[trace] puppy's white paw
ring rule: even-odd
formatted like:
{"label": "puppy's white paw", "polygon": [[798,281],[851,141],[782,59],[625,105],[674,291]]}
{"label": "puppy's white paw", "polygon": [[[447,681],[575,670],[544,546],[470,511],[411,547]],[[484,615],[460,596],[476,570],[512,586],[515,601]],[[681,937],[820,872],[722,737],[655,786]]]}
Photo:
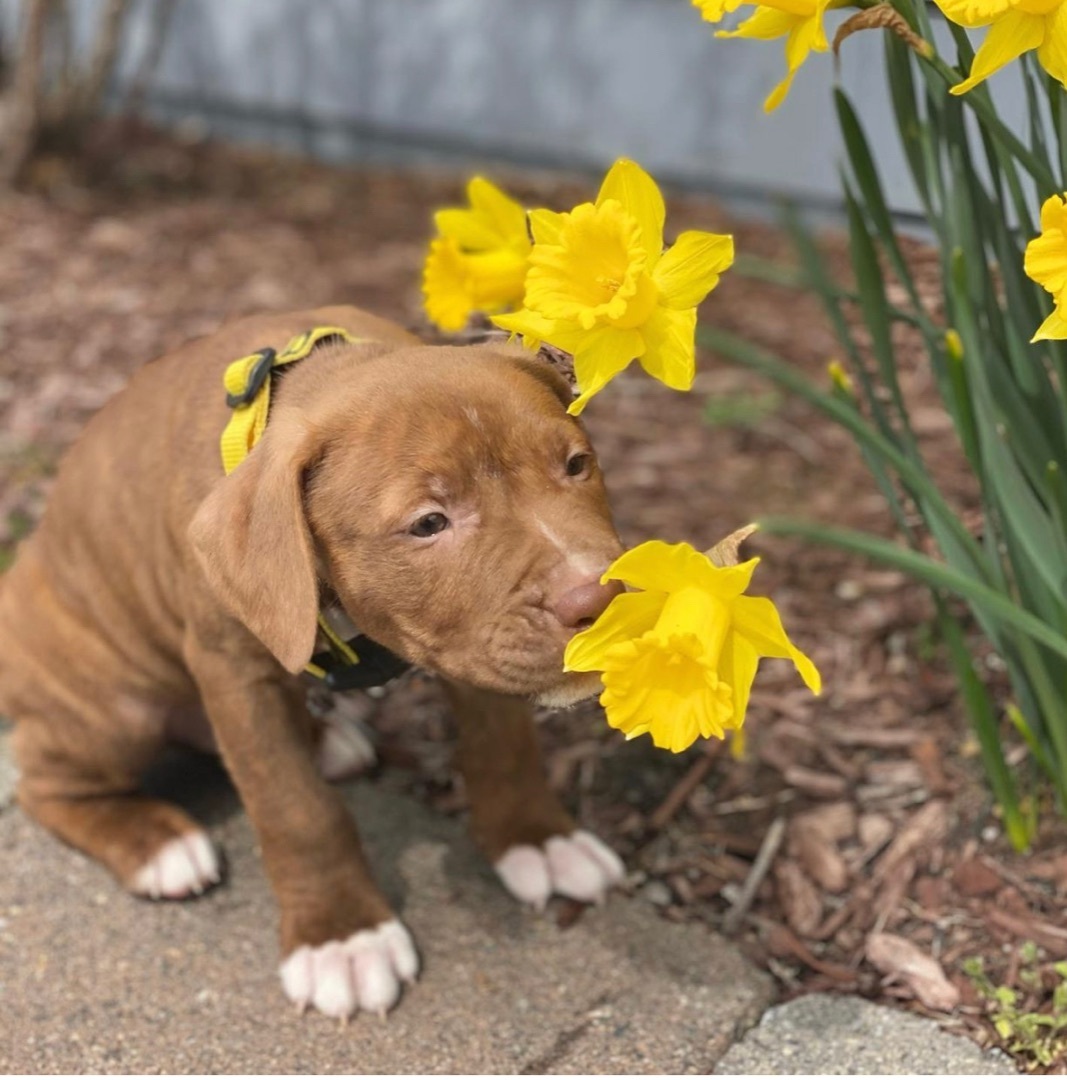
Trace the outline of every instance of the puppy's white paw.
{"label": "puppy's white paw", "polygon": [[220,881],[221,876],[219,859],[215,847],[203,831],[197,830],[166,842],[157,851],[134,875],[129,884],[130,892],[153,899],[180,899],[199,894]]}
{"label": "puppy's white paw", "polygon": [[412,937],[404,925],[398,919],[391,919],[372,930],[360,931],[344,941],[331,941],[319,947],[302,946],[288,956],[279,968],[283,988],[289,999],[302,1009],[310,1005],[330,1017],[346,1018],[359,1010],[384,1016],[399,998],[402,983],[414,983],[419,971],[419,959]]}
{"label": "puppy's white paw", "polygon": [[377,761],[376,750],[368,737],[357,725],[344,722],[336,723],[332,717],[326,721],[319,748],[318,757],[319,772],[327,781],[334,782],[350,778],[371,768]]}
{"label": "puppy's white paw", "polygon": [[623,881],[626,869],[618,856],[594,835],[579,829],[568,837],[551,837],[541,849],[530,845],[518,845],[511,848],[495,863],[495,870],[507,890],[520,901],[542,911],[552,893],[590,903],[602,903],[609,889]]}
{"label": "puppy's white paw", "polygon": [[318,764],[321,775],[330,782],[347,779],[366,771],[376,763],[377,757],[365,722],[378,708],[377,702],[367,694],[360,692],[334,693],[320,686],[310,688],[307,699],[309,711],[323,721],[323,730],[318,751]]}

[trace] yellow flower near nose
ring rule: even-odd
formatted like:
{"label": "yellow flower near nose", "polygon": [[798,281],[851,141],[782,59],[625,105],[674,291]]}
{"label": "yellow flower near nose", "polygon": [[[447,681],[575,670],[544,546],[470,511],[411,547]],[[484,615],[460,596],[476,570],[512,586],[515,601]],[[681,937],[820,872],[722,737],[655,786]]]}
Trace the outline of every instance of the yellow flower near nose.
{"label": "yellow flower near nose", "polygon": [[655,181],[634,162],[620,158],[608,172],[595,202],[581,204],[567,214],[535,209],[529,216],[534,239],[522,310],[492,319],[497,326],[523,336],[524,342],[535,349],[543,341],[571,353],[580,394],[568,411],[580,414],[591,397],[636,358],[647,372],[674,389],[689,390],[694,379],[696,308],[734,261],[733,238],[694,230],[682,233],[670,249],[663,251],[664,201]]}
{"label": "yellow flower near nose", "polygon": [[806,685],[818,695],[822,680],[813,663],[788,638],[772,600],[745,595],[759,559],[724,568],[686,543],[671,545],[655,539],[626,552],[609,567],[602,580],[619,580],[641,591],[617,596],[592,627],[574,636],[565,651],[565,671],[599,671],[605,688],[600,698],[610,725],[624,732],[628,739],[648,733],[656,746],[680,753],[699,738],[724,737],[725,732],[742,727],[754,678],[761,657],[790,658]]}

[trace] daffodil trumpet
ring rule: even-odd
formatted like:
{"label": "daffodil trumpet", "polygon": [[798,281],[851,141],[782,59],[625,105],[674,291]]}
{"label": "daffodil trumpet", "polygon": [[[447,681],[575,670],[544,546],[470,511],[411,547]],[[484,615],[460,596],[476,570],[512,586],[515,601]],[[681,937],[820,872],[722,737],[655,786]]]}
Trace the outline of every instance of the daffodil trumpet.
{"label": "daffodil trumpet", "polygon": [[604,689],[600,699],[610,725],[630,739],[648,733],[656,746],[679,753],[700,738],[721,738],[742,726],[760,658],[769,657],[789,658],[807,686],[818,695],[822,680],[812,661],[790,642],[772,600],[745,595],[759,558],[738,563],[738,546],[755,528],[749,525],[704,554],[685,543],[671,545],[655,539],[626,552],[609,567],[601,580],[620,580],[635,590],[616,597],[596,622],[571,640],[565,652],[565,671],[600,671]]}

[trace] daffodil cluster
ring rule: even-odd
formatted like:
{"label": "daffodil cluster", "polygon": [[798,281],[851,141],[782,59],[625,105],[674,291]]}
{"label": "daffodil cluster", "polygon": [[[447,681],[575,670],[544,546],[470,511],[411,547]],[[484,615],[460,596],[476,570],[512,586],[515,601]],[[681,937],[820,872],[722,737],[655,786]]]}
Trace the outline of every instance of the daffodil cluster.
{"label": "daffodil cluster", "polygon": [[[786,76],[774,89],[764,103],[764,111],[771,112],[784,101],[797,71],[811,52],[825,52],[829,48],[823,24],[824,15],[830,8],[843,6],[842,0],[765,0],[751,5],[756,10],[733,30],[719,30],[716,37],[767,40],[785,39]],[[691,0],[706,22],[718,24],[727,15],[741,6],[742,0]]]}
{"label": "daffodil cluster", "polygon": [[1024,266],[1026,274],[1054,296],[1055,308],[1034,334],[1032,341],[1055,339],[1067,339],[1067,197],[1053,194],[1042,205],[1040,214],[1041,234],[1028,243],[1025,254]]}
{"label": "daffodil cluster", "polygon": [[452,332],[462,330],[473,312],[492,313],[513,308],[521,302],[531,246],[524,208],[482,177],[474,177],[467,186],[470,208],[451,208],[438,211],[434,218],[438,236],[431,241],[424,269],[423,290],[427,314],[443,331]]}
{"label": "daffodil cluster", "polygon": [[790,658],[809,689],[819,694],[822,681],[813,663],[789,641],[773,602],[767,598],[744,596],[759,560],[754,558],[740,565],[720,566],[686,543],[671,545],[655,539],[624,553],[605,573],[602,581],[619,580],[641,591],[618,595],[592,627],[574,636],[564,653],[567,671],[599,671],[605,688],[600,699],[610,725],[624,732],[628,739],[648,733],[656,746],[680,753],[698,738],[724,737],[725,731],[741,729],[760,657]]}

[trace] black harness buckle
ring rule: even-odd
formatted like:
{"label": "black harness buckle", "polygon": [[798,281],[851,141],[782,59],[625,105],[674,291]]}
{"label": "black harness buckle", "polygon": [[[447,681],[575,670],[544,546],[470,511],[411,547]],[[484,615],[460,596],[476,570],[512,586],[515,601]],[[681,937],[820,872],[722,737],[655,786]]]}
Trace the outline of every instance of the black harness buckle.
{"label": "black harness buckle", "polygon": [[359,663],[352,665],[338,662],[333,652],[327,651],[314,655],[311,662],[325,671],[323,680],[327,687],[336,692],[380,686],[399,676],[410,668],[411,664],[365,635],[360,635],[348,642],[359,657]]}
{"label": "black harness buckle", "polygon": [[275,349],[268,347],[258,350],[258,358],[253,366],[244,389],[239,394],[227,393],[226,401],[231,410],[247,404],[253,401],[266,382],[270,375],[277,354]]}

